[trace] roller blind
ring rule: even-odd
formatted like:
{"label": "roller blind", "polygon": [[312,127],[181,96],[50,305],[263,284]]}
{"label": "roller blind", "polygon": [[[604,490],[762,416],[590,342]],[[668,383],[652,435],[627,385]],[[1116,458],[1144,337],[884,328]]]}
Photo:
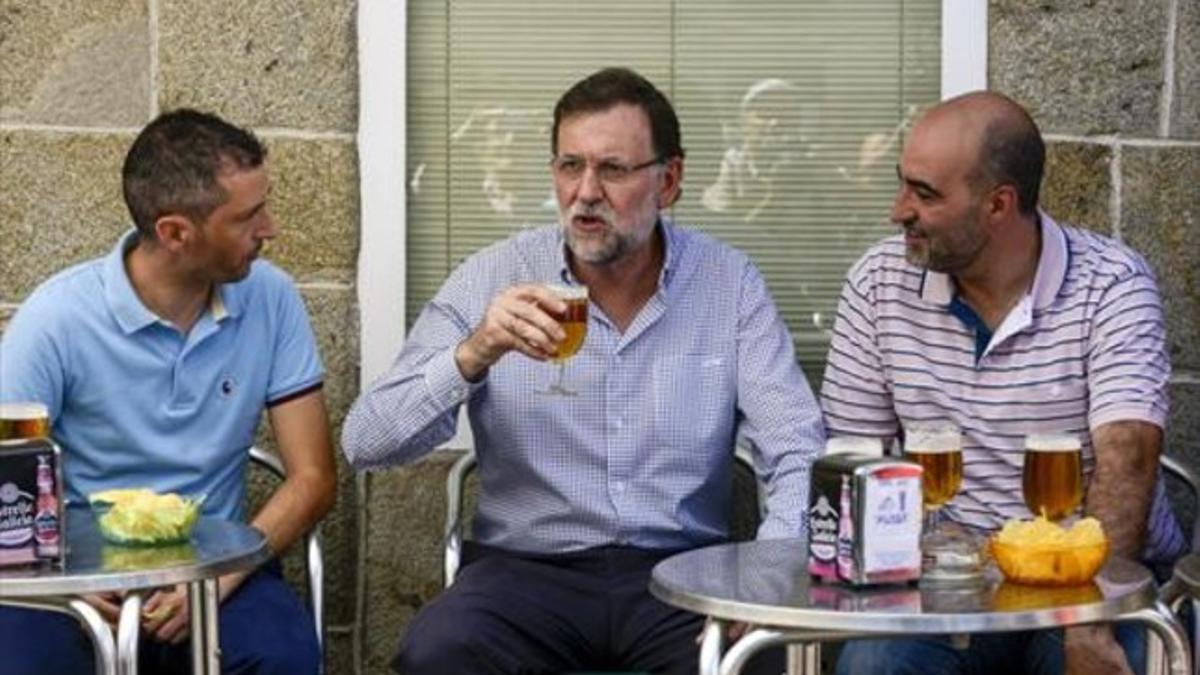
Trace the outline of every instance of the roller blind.
{"label": "roller blind", "polygon": [[757,262],[794,337],[800,362],[814,382],[822,369],[838,293],[847,268],[870,243],[893,231],[886,218],[895,186],[895,165],[907,126],[918,111],[937,100],[940,86],[940,0],[609,0],[603,4],[531,0],[408,0],[407,314],[413,321],[450,271],[472,252],[521,228],[553,223],[557,215],[547,166],[552,107],[566,87],[601,67],[623,64],[640,72],[671,97],[681,121],[686,158],[682,198],[672,213],[677,222],[707,231],[747,252]]}

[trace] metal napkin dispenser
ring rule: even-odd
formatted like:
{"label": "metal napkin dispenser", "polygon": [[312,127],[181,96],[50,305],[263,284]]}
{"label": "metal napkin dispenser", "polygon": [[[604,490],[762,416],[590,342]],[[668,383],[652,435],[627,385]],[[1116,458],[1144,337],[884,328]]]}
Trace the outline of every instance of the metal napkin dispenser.
{"label": "metal napkin dispenser", "polygon": [[855,586],[882,583],[901,583],[919,579],[921,572],[920,538],[921,532],[921,467],[914,463],[893,458],[855,454],[834,454],[820,457],[813,466],[809,513],[809,573],[826,581],[847,583]]}
{"label": "metal napkin dispenser", "polygon": [[46,562],[61,563],[66,551],[61,449],[47,438],[0,441],[0,567]]}

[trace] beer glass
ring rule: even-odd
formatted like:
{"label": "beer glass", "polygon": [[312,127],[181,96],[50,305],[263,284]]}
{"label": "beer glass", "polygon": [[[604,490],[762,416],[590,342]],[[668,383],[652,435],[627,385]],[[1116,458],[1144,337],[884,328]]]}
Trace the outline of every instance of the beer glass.
{"label": "beer glass", "polygon": [[580,350],[586,336],[588,319],[588,289],[584,286],[570,286],[550,285],[546,288],[567,304],[566,312],[560,313],[545,311],[558,321],[566,333],[566,337],[560,342],[550,359],[558,364],[558,373],[556,382],[540,393],[564,396],[573,396],[578,394],[566,386],[564,381],[566,362]]}
{"label": "beer glass", "polygon": [[0,404],[0,441],[26,439],[47,438],[49,434],[49,419],[48,408],[44,404],[33,402],[9,402]]}
{"label": "beer glass", "polygon": [[963,468],[962,433],[957,426],[947,422],[914,423],[905,427],[904,456],[922,467],[922,498],[925,514],[921,543],[923,578],[934,580],[961,580],[978,576],[981,563],[977,543],[964,531],[950,531],[940,523],[940,510],[957,493],[961,485]]}
{"label": "beer glass", "polygon": [[1024,500],[1030,511],[1035,515],[1044,514],[1048,519],[1057,521],[1072,515],[1082,502],[1083,484],[1081,461],[1081,443],[1076,435],[1056,433],[1052,434],[1033,434],[1026,437],[1022,481]]}

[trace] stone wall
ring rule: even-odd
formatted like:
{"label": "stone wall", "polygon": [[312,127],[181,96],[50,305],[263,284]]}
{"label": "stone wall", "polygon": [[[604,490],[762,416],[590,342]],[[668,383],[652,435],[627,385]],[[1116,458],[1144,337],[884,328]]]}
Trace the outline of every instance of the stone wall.
{"label": "stone wall", "polygon": [[[183,105],[213,111],[240,125],[252,127],[268,147],[273,187],[271,206],[282,230],[265,254],[294,276],[311,313],[327,372],[326,394],[336,430],[358,387],[358,322],[353,289],[358,237],[356,6],[353,0],[262,0],[254,2],[194,2],[190,0],[0,0],[0,237],[0,330],[32,287],[63,266],[106,253],[129,222],[120,193],[120,165],[131,138],[158,112]],[[354,673],[358,530],[354,475],[341,464],[338,506],[325,525],[330,670],[334,674]],[[261,499],[264,481],[256,476],[256,499]]]}
{"label": "stone wall", "polygon": [[[353,1],[347,0],[269,0],[228,3],[175,0],[0,0],[0,216],[0,329],[32,286],[63,265],[103,254],[127,224],[119,190],[119,164],[136,130],[162,109],[183,105],[207,108],[256,130],[271,150],[274,210],[283,230],[267,254],[295,276],[312,313],[328,372],[327,394],[336,427],[358,388],[357,310],[353,291],[358,219],[355,131],[357,92]],[[991,0],[989,83],[1027,104],[1049,137],[1050,163],[1043,201],[1054,215],[1114,235],[1141,250],[1157,270],[1165,296],[1175,373],[1169,449],[1200,466],[1200,302],[1196,268],[1200,253],[1200,4],[1190,0]],[[438,454],[414,467],[372,475],[358,486],[342,464],[338,508],[325,526],[330,674],[382,673],[404,624],[439,589],[442,483],[452,455]]]}
{"label": "stone wall", "polygon": [[1061,219],[1107,233],[1140,251],[1155,269],[1164,299],[1170,352],[1174,370],[1171,389],[1172,407],[1166,449],[1200,469],[1200,345],[1196,337],[1200,327],[1200,120],[1200,3],[1190,0],[992,0],[989,15],[989,81],[991,87],[1009,93],[1028,107],[1048,138],[1049,159],[1043,201],[1048,211]]}

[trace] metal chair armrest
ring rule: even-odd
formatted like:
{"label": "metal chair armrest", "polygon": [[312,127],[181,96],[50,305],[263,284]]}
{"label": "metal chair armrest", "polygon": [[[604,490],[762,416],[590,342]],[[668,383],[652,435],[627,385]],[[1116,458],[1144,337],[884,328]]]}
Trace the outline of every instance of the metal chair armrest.
{"label": "metal chair armrest", "polygon": [[444,546],[444,586],[449,587],[453,582],[461,563],[463,536],[462,514],[464,509],[465,487],[467,478],[477,466],[477,459],[473,450],[469,450],[452,465],[446,480],[446,516]]}
{"label": "metal chair armrest", "polygon": [[[306,535],[306,551],[305,562],[309,588],[310,602],[312,609],[320,653],[324,654],[325,639],[324,624],[325,609],[324,596],[324,580],[323,547],[321,537],[320,526],[316,525]],[[248,453],[251,461],[269,471],[277,478],[283,481],[286,477],[285,468],[280,458],[274,453],[266,451],[256,446],[250,446]]]}

